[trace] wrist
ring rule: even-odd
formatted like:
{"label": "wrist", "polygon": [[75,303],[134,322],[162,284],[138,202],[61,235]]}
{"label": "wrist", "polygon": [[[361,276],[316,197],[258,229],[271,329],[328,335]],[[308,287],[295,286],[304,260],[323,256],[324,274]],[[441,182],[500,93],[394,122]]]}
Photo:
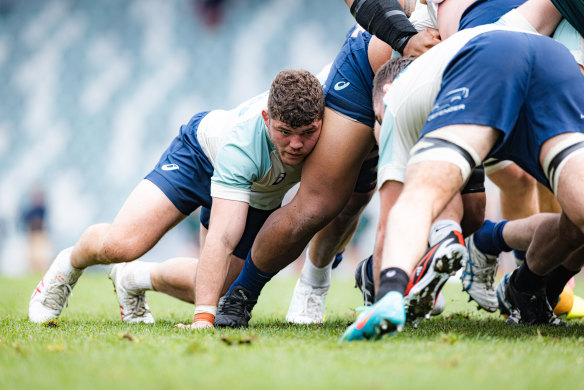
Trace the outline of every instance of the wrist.
{"label": "wrist", "polygon": [[200,322],[207,322],[213,324],[217,310],[217,306],[205,305],[198,305],[195,309],[193,323]]}

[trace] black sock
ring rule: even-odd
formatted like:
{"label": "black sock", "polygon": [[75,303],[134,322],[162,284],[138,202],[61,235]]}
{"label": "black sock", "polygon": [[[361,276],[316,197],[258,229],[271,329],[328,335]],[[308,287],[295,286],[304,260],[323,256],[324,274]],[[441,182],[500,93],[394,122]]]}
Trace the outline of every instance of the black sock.
{"label": "black sock", "polygon": [[557,301],[565,286],[570,279],[580,271],[574,272],[560,265],[545,277],[547,298],[551,305],[554,305]]}
{"label": "black sock", "polygon": [[546,277],[538,275],[532,272],[529,268],[525,260],[522,265],[517,269],[516,274],[514,280],[514,284],[516,288],[520,291],[529,292],[534,292],[541,289],[545,288]]}
{"label": "black sock", "polygon": [[406,272],[399,268],[394,267],[390,267],[381,271],[380,278],[380,284],[376,294],[375,300],[376,302],[384,296],[391,291],[396,291],[404,295],[409,279],[409,277]]}

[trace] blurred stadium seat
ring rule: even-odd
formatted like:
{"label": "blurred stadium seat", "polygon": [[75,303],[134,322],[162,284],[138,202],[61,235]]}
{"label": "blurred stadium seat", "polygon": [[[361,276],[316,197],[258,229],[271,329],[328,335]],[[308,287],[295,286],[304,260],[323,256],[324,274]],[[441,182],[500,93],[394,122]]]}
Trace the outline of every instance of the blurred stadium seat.
{"label": "blurred stadium seat", "polygon": [[270,80],[282,68],[304,68],[315,72],[334,59],[348,29],[354,22],[344,2],[337,0],[225,0],[220,22],[211,26],[202,19],[196,1],[132,0],[79,1],[67,0],[0,0],[0,219],[4,233],[0,240],[0,271],[13,268],[21,255],[17,222],[24,197],[35,183],[42,183],[47,191],[48,226],[56,249],[71,245],[88,224],[111,220],[129,192],[150,169],[178,131],[178,127],[198,111],[216,108],[229,108],[269,87]]}

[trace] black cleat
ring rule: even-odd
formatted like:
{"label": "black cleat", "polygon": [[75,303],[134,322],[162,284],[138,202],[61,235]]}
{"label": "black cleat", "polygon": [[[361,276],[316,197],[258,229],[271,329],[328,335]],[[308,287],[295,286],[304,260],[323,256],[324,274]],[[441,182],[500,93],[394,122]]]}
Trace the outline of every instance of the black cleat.
{"label": "black cleat", "polygon": [[[514,323],[522,323],[530,325],[540,325],[563,326],[567,326],[567,324],[559,319],[555,315],[552,308],[547,299],[545,288],[542,288],[533,292],[523,292],[516,289],[515,284],[516,271],[514,271],[509,279],[505,291],[505,297],[512,307],[512,313],[517,310],[519,315],[514,316]],[[508,318],[507,323],[511,323]]]}
{"label": "black cleat", "polygon": [[373,280],[370,279],[367,272],[368,262],[373,261],[371,256],[366,259],[362,260],[357,266],[355,273],[355,287],[357,287],[361,290],[363,297],[365,306],[371,306],[374,302],[374,287]]}
{"label": "black cleat", "polygon": [[248,323],[251,318],[251,312],[257,301],[247,298],[251,295],[248,290],[240,286],[235,286],[229,295],[226,295],[220,298],[218,307],[214,323],[214,326],[219,327],[229,327],[236,328],[249,327]]}

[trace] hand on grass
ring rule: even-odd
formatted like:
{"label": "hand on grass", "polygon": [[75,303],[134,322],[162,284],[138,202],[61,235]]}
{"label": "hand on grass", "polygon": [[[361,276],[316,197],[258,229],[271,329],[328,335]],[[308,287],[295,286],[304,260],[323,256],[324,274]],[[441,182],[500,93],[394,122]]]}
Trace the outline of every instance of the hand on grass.
{"label": "hand on grass", "polygon": [[191,324],[187,324],[187,325],[181,323],[176,325],[175,327],[182,329],[193,330],[198,330],[209,329],[214,327],[213,324],[207,321],[196,321]]}

